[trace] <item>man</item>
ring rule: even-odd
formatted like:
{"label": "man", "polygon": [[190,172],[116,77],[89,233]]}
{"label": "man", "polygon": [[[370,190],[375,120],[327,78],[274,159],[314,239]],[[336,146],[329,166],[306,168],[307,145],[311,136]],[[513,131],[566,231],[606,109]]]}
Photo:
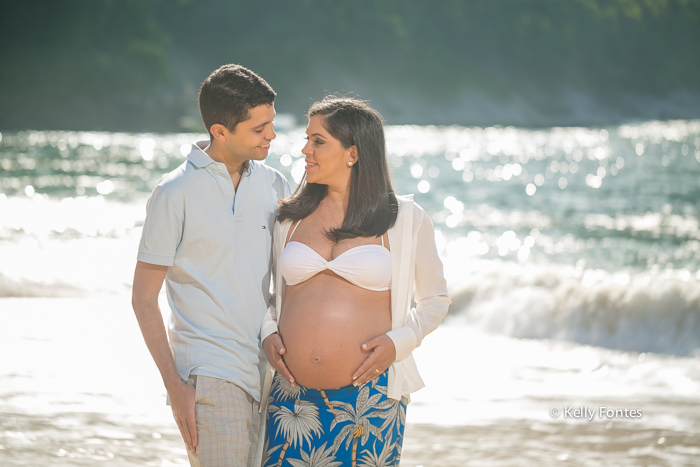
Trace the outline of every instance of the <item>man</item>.
{"label": "man", "polygon": [[[191,466],[243,466],[259,464],[261,382],[266,361],[259,342],[261,325],[267,306],[269,291],[271,239],[278,200],[290,195],[289,184],[279,172],[262,164],[274,138],[275,92],[260,76],[241,66],[225,65],[212,73],[202,85],[199,96],[200,113],[211,139],[193,145],[185,163],[162,178],[149,199],[134,279],[132,304],[144,338],[162,376],[175,419],[185,442]],[[158,302],[158,294],[165,279],[171,312],[167,338]]]}

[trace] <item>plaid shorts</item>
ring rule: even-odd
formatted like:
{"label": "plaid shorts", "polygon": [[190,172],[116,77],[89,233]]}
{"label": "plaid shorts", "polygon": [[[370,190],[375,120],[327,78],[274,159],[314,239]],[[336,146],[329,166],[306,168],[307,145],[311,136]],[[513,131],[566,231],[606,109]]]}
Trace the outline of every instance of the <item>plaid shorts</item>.
{"label": "plaid shorts", "polygon": [[258,434],[261,422],[261,414],[259,414],[259,403],[237,385],[221,379],[198,375],[190,375],[186,383],[195,387],[195,414],[198,442],[195,453],[187,452],[192,467],[242,467],[253,466],[258,446]]}

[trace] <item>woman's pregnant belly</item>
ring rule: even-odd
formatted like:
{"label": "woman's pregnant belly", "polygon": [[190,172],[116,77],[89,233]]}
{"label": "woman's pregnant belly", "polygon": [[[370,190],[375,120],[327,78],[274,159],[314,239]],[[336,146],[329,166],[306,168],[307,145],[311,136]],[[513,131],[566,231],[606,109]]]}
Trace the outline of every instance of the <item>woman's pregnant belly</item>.
{"label": "woman's pregnant belly", "polygon": [[303,386],[318,389],[338,388],[352,383],[352,376],[371,352],[360,349],[362,344],[391,330],[390,291],[377,292],[366,290],[347,282],[329,271],[324,271],[303,283],[287,287],[279,324],[279,331],[286,349],[284,361],[297,382]]}

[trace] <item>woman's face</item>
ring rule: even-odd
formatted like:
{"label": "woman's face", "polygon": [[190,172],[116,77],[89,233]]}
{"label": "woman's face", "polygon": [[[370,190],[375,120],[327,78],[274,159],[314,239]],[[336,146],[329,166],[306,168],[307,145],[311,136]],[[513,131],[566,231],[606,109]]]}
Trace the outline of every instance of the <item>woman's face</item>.
{"label": "woman's face", "polygon": [[347,184],[351,175],[352,166],[357,159],[355,146],[345,149],[338,139],[334,138],[325,128],[322,123],[324,118],[322,115],[315,115],[310,118],[306,131],[307,142],[302,151],[305,156],[306,182],[335,186],[342,186]]}

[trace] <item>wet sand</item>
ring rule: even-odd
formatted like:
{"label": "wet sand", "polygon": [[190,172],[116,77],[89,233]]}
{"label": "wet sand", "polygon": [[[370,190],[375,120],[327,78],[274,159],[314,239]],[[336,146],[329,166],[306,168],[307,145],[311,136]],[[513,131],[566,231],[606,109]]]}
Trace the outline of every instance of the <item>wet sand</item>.
{"label": "wet sand", "polygon": [[[430,466],[524,466],[559,465],[579,466],[606,465],[619,467],[632,466],[662,466],[677,467],[697,465],[700,448],[688,448],[700,445],[700,437],[666,430],[642,429],[634,425],[613,423],[609,428],[604,424],[531,423],[511,420],[486,426],[444,426],[407,424],[401,465],[405,467]],[[112,466],[155,466],[188,465],[185,451],[174,423],[125,425],[123,418],[91,413],[66,413],[56,416],[4,412],[0,425],[4,444],[0,457],[3,466],[89,466],[105,463]]]}
{"label": "wet sand", "polygon": [[[640,429],[635,425],[614,423],[609,428],[604,424],[532,423],[509,420],[487,426],[463,426],[447,427],[407,424],[401,465],[405,467],[430,466],[529,466],[552,465],[587,466],[593,465],[626,466],[667,466],[679,467],[696,465],[700,449],[687,446],[700,446],[700,437],[666,430]],[[58,416],[3,412],[0,429],[3,433],[3,449],[0,453],[2,466],[89,466],[107,462],[113,466],[151,466],[188,465],[185,451],[174,423],[125,425],[122,418],[92,413],[65,413]]]}
{"label": "wet sand", "polygon": [[644,429],[634,424],[613,422],[609,428],[607,424],[567,423],[535,423],[524,421],[505,420],[486,426],[443,427],[431,425],[408,425],[405,433],[406,439],[401,465],[405,467],[430,466],[548,466],[553,465],[582,466],[651,466],[688,467],[695,466],[700,455],[700,448],[689,446],[700,446],[700,436],[660,429]]}

